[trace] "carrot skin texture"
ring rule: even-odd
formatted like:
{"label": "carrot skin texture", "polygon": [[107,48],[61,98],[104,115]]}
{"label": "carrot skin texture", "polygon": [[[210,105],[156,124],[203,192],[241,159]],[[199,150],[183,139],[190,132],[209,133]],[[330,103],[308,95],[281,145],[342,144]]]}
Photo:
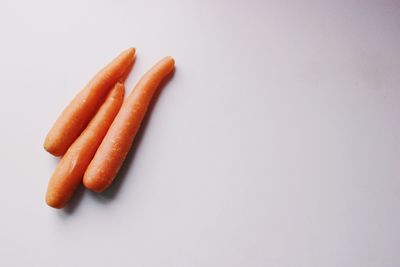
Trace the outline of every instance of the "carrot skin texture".
{"label": "carrot skin texture", "polygon": [[116,58],[96,74],[92,79],[75,97],[64,110],[58,118],[49,132],[44,143],[44,149],[55,156],[62,156],[84,129],[95,114],[100,103],[111,89],[115,83],[121,79],[125,75],[132,65],[135,57],[135,48],[131,48],[124,51]]}
{"label": "carrot skin texture", "polygon": [[93,159],[89,165],[84,175],[83,182],[85,187],[96,192],[102,192],[112,183],[122,165],[125,158],[129,151],[154,94],[159,84],[174,68],[174,59],[170,57],[166,57],[160,61],[141,78],[131,93],[124,102],[120,110],[99,147]]}
{"label": "carrot skin texture", "polygon": [[46,197],[46,203],[50,206],[56,208],[62,208],[68,202],[76,188],[81,184],[84,173],[111,124],[118,112],[123,102],[124,94],[124,85],[121,83],[117,83],[108,95],[96,114],[82,133],[70,147],[62,158],[55,170],[49,182]]}

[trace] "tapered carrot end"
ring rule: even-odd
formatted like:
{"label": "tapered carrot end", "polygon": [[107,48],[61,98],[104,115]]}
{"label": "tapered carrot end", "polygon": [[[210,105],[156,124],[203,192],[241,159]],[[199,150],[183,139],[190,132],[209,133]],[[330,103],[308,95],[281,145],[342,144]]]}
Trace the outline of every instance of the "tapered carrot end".
{"label": "tapered carrot end", "polygon": [[98,180],[91,177],[85,174],[83,181],[84,187],[94,192],[100,193],[104,191],[107,187],[98,181]]}
{"label": "tapered carrot end", "polygon": [[54,156],[58,157],[63,155],[65,152],[65,150],[61,147],[60,147],[55,144],[53,136],[50,133],[46,138],[43,146],[46,151]]}
{"label": "tapered carrot end", "polygon": [[122,53],[125,54],[126,54],[133,58],[134,58],[136,51],[136,49],[132,47],[130,48],[129,48]]}
{"label": "tapered carrot end", "polygon": [[135,58],[133,58],[133,59],[127,66],[125,71],[119,80],[119,82],[125,82],[129,75],[133,67]]}
{"label": "tapered carrot end", "polygon": [[162,79],[163,79],[170,73],[174,70],[175,62],[175,61],[171,56],[167,56],[162,59],[155,64],[152,69],[149,70],[145,75],[151,74],[151,76],[157,78],[159,83]]}
{"label": "tapered carrot end", "polygon": [[46,137],[46,138],[43,146],[46,151],[52,154],[53,154],[52,151],[52,147],[50,143],[49,136]]}
{"label": "tapered carrot end", "polygon": [[163,59],[161,60],[164,61],[165,61],[168,66],[169,66],[171,70],[173,70],[175,65],[175,61],[174,58],[170,57],[172,56],[168,56]]}
{"label": "tapered carrot end", "polygon": [[173,57],[169,56],[167,56],[163,59],[168,61],[171,62],[171,65],[175,65],[175,61]]}
{"label": "tapered carrot end", "polygon": [[124,57],[128,58],[129,60],[126,65],[124,73],[121,76],[119,80],[120,82],[124,82],[127,78],[133,66],[135,58],[136,50],[136,49],[132,47],[126,50],[121,53],[121,56]]}
{"label": "tapered carrot end", "polygon": [[53,208],[60,209],[64,207],[65,205],[65,203],[64,202],[60,202],[60,198],[57,197],[52,195],[50,192],[47,192],[46,197],[46,204],[51,207]]}

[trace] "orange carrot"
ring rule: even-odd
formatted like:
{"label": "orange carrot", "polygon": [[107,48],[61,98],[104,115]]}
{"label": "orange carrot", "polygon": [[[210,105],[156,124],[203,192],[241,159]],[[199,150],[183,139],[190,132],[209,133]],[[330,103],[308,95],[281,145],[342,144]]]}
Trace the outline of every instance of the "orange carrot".
{"label": "orange carrot", "polygon": [[95,75],[85,88],[81,90],[64,110],[55,123],[47,136],[43,147],[50,153],[56,156],[60,156],[63,155],[87,125],[96,112],[97,109],[102,100],[107,94],[115,83],[126,75],[127,70],[129,70],[133,62],[135,54],[135,48],[130,48],[122,53],[110,63]]}
{"label": "orange carrot", "polygon": [[108,95],[106,99],[86,128],[82,133],[70,147],[62,158],[55,170],[51,178],[49,183],[46,197],[46,201],[49,206],[56,208],[62,208],[71,197],[76,188],[82,181],[83,175],[111,124],[118,112],[123,102],[124,94],[124,85],[121,83],[117,83]]}
{"label": "orange carrot", "polygon": [[96,192],[104,191],[113,181],[123,163],[126,156],[130,149],[136,134],[144,117],[153,96],[159,84],[174,68],[174,59],[170,57],[166,57],[159,62],[141,78],[130,95],[125,101],[98,149],[93,159],[89,165],[84,175],[83,182],[86,188]]}

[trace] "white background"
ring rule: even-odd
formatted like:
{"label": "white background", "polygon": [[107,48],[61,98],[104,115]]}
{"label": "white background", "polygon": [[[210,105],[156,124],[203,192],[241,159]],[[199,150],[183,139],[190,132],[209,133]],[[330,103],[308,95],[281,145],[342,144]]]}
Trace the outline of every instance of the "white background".
{"label": "white background", "polygon": [[[400,1],[226,1],[93,1],[0,1],[0,8],[0,147],[1,176],[0,197],[0,266],[277,266],[375,266],[379,267],[400,266]],[[99,195],[81,189],[67,208],[58,211],[46,206],[44,199],[48,180],[58,161],[41,148],[45,136],[61,110],[97,71],[123,50],[132,46],[137,48],[137,60],[127,83],[128,93],[139,77],[159,59],[167,55],[174,56],[177,66],[175,75],[163,89],[118,179],[109,191]]]}

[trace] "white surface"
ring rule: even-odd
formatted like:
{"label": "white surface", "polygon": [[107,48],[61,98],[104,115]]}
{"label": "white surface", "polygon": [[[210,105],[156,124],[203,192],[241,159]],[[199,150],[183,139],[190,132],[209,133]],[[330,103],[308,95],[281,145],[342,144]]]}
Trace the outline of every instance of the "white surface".
{"label": "white surface", "polygon": [[[0,266],[314,266],[400,266],[400,52],[400,1],[252,1],[207,1],[192,3],[185,1],[0,1],[0,81],[2,94],[0,108],[0,153],[2,185],[0,189]],[[142,73],[161,57],[172,54],[178,63],[176,73],[159,97],[135,153],[125,164],[124,175],[110,191],[100,196],[81,190],[69,208],[59,211],[45,206],[44,199],[47,183],[57,161],[41,149],[44,137],[61,110],[94,73],[124,49],[135,46],[138,52],[136,63],[127,83],[128,92]]]}

